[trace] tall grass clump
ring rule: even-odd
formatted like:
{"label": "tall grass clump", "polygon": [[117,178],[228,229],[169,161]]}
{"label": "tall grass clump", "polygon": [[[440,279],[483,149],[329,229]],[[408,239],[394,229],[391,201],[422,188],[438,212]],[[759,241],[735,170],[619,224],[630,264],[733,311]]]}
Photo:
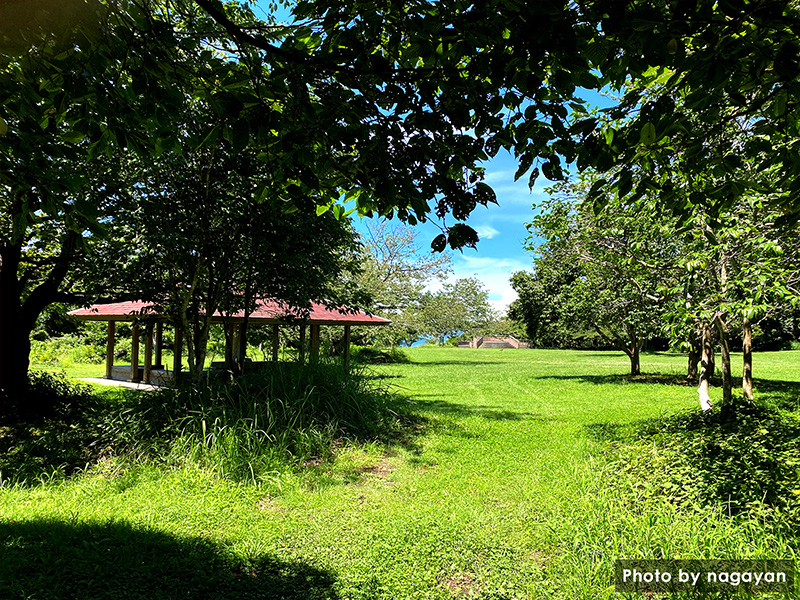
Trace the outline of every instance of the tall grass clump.
{"label": "tall grass clump", "polygon": [[149,392],[112,390],[92,392],[91,388],[70,383],[61,375],[35,374],[31,388],[54,406],[47,417],[0,425],[0,484],[23,484],[66,477],[106,459],[119,466],[147,463],[168,467],[192,463],[236,481],[248,481],[258,485],[273,479],[275,475],[311,459],[329,458],[336,444],[351,441],[387,441],[399,431],[401,417],[393,409],[399,399],[361,367],[346,374],[340,365],[278,363],[232,381],[211,377],[199,385]]}
{"label": "tall grass clump", "polygon": [[408,354],[402,348],[394,347],[383,349],[370,346],[357,346],[355,345],[351,347],[351,357],[354,363],[361,364],[407,364],[412,362]]}
{"label": "tall grass clump", "polygon": [[173,393],[175,438],[170,456],[172,460],[189,460],[233,479],[261,483],[283,467],[312,459],[330,456],[335,441],[354,440],[377,440],[391,436],[398,425],[398,415],[391,408],[392,394],[361,370],[345,374],[340,365],[279,363],[258,372],[246,375],[232,382],[212,379],[199,387],[188,387]]}

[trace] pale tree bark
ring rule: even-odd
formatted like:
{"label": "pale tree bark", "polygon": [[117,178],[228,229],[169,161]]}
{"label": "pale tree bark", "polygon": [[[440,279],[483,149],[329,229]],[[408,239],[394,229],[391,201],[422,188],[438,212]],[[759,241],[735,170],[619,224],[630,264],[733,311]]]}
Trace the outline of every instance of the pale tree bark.
{"label": "pale tree bark", "polygon": [[714,321],[719,337],[722,361],[723,404],[730,404],[732,397],[732,378],[731,363],[729,345],[729,329],[722,315],[716,315]]}
{"label": "pale tree bark", "polygon": [[705,412],[710,411],[712,407],[709,390],[710,390],[710,380],[713,373],[713,368],[714,352],[711,327],[709,323],[704,323],[700,326],[702,347],[701,356],[698,392],[701,409]]}
{"label": "pale tree bark", "polygon": [[749,318],[745,315],[743,323],[743,370],[742,389],[744,398],[748,400],[753,400],[752,360],[752,326]]}

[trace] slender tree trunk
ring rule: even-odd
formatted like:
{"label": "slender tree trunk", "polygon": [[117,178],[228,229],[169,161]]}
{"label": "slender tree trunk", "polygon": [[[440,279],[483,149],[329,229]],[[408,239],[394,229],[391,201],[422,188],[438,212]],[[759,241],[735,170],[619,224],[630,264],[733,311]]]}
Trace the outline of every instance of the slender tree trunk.
{"label": "slender tree trunk", "polygon": [[209,328],[204,317],[193,315],[195,321],[190,323],[188,316],[184,313],[182,316],[182,327],[187,348],[188,368],[190,378],[193,383],[201,383],[206,360]]}
{"label": "slender tree trunk", "polygon": [[630,375],[640,375],[640,351],[644,341],[639,338],[635,329],[632,325],[626,323],[625,326],[628,334],[629,340],[628,339],[629,346],[626,350],[630,360]]}
{"label": "slender tree trunk", "polygon": [[702,345],[698,392],[701,409],[704,411],[710,411],[712,407],[710,396],[710,382],[713,366],[713,344],[711,327],[709,323],[703,323],[700,327]]}
{"label": "slender tree trunk", "polygon": [[244,319],[241,325],[240,325],[238,341],[239,347],[238,352],[237,371],[238,375],[244,373],[244,365],[246,360],[247,344],[247,335],[249,324],[249,311],[246,311]]}
{"label": "slender tree trunk", "polygon": [[730,354],[729,345],[729,330],[722,316],[718,315],[715,319],[716,328],[718,332],[722,359],[722,369],[723,397],[722,401],[723,405],[729,404],[732,399],[732,375]]}
{"label": "slender tree trunk", "polygon": [[20,328],[22,311],[20,293],[20,286],[17,275],[21,252],[20,246],[8,244],[0,248],[0,411],[3,411],[3,398],[15,396],[23,390],[27,381],[27,374],[29,355],[20,344],[25,333]]}
{"label": "slender tree trunk", "polygon": [[693,336],[690,340],[689,347],[687,370],[687,381],[695,381],[698,377],[698,363],[700,360],[702,352],[702,338],[699,330],[696,329]]}
{"label": "slender tree trunk", "polygon": [[234,324],[227,322],[223,326],[225,338],[225,363],[226,369],[231,375],[236,376],[236,365],[234,362],[235,348],[234,350],[235,335]]}
{"label": "slender tree trunk", "polygon": [[244,365],[246,357],[247,341],[247,332],[249,324],[249,318],[252,310],[255,310],[255,306],[251,307],[253,292],[250,271],[248,271],[245,287],[244,306],[244,316],[243,321],[239,327],[238,346],[236,354],[237,358],[234,368],[234,372],[237,376],[244,373]]}
{"label": "slender tree trunk", "polygon": [[743,323],[743,370],[742,389],[744,398],[748,400],[753,400],[752,361],[752,326],[749,318],[745,315]]}

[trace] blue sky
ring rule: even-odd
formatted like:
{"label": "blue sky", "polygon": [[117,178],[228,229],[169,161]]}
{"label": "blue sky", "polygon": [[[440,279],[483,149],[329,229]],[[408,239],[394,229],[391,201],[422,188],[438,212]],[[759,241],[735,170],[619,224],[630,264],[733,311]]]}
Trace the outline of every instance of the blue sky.
{"label": "blue sky", "polygon": [[[532,254],[524,249],[528,233],[525,226],[533,217],[532,203],[545,197],[543,190],[550,183],[542,176],[532,191],[528,188],[527,175],[514,182],[517,163],[511,155],[504,153],[486,163],[486,181],[495,191],[499,205],[477,208],[467,222],[479,233],[480,239],[476,249],[466,248],[462,251],[451,252],[453,273],[451,279],[474,277],[482,281],[489,293],[490,302],[497,310],[505,310],[516,295],[510,285],[509,278],[514,271],[530,269]],[[419,233],[418,240],[421,251],[428,251],[430,242],[440,231],[433,223],[427,223],[414,227]],[[356,217],[354,222],[357,229],[363,231],[365,225]]]}

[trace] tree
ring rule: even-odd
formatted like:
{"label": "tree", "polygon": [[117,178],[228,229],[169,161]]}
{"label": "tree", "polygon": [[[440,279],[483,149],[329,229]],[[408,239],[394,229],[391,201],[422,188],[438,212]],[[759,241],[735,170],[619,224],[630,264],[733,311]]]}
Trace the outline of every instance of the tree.
{"label": "tree", "polygon": [[[278,196],[302,206],[311,197],[317,209],[343,214],[338,202],[344,195],[364,215],[396,216],[411,224],[431,218],[441,219],[444,232],[433,240],[435,250],[474,244],[478,235],[463,222],[476,207],[496,201],[492,189],[482,181],[481,162],[503,148],[513,151],[520,164],[517,177],[561,179],[564,161],[603,171],[622,165],[606,182],[626,195],[657,190],[663,203],[677,209],[700,201],[680,195],[665,172],[675,166],[675,148],[681,148],[680,172],[693,179],[710,169],[726,170],[744,155],[775,170],[770,200],[789,212],[797,209],[800,186],[795,148],[798,136],[798,15],[794,2],[657,3],[592,1],[560,4],[499,0],[477,3],[358,3],[342,0],[300,1],[295,6],[296,23],[287,27],[257,20],[243,5],[204,0],[129,1],[91,3],[92,29],[82,21],[65,28],[36,25],[13,39],[2,65],[3,90],[13,100],[0,107],[0,142],[4,143],[3,195],[20,229],[39,208],[57,202],[79,222],[95,225],[105,220],[92,213],[93,203],[75,201],[85,187],[55,163],[77,155],[92,158],[119,147],[145,154],[174,149],[179,141],[169,120],[186,95],[205,99],[214,114],[200,143],[212,147],[220,136],[236,148],[261,147],[275,181],[283,182]],[[15,250],[21,238],[14,234],[1,264],[5,314],[13,321],[28,294],[16,279]],[[579,90],[605,86],[627,93],[606,123],[583,112]],[[720,187],[708,186],[702,201],[721,211],[752,186],[728,177]],[[752,120],[752,132],[742,149],[729,153],[715,132],[731,119]],[[60,46],[43,32],[79,30],[86,34]],[[0,343],[2,356],[24,336],[11,325],[2,327],[16,339]],[[657,93],[646,98],[639,83],[663,82]],[[645,173],[633,187],[633,167]],[[21,6],[13,1],[3,3],[3,12]],[[676,109],[677,97],[685,98],[685,108]],[[5,13],[0,23],[17,26]],[[12,381],[0,372],[0,386]]]}
{"label": "tree", "polygon": [[391,325],[366,333],[376,340],[390,345],[411,344],[419,339],[420,335],[412,312],[420,301],[424,288],[438,280],[442,282],[450,272],[450,255],[446,252],[436,254],[420,248],[417,242],[418,234],[410,227],[400,224],[392,226],[386,221],[368,224],[366,233],[362,235],[362,270],[358,278],[358,284],[372,300],[372,307],[378,314],[392,320]]}
{"label": "tree", "polygon": [[[113,153],[118,134],[136,136],[140,129],[132,123],[142,115],[130,89],[136,79],[123,70],[122,62],[133,43],[130,34],[112,38],[107,32],[119,24],[120,15],[98,2],[67,2],[30,14],[21,3],[4,3],[0,17],[0,33],[5,42],[0,55],[0,85],[5,99],[0,106],[0,336],[0,396],[18,395],[26,383],[30,348],[29,337],[38,316],[50,303],[75,299],[69,292],[80,277],[75,268],[90,252],[91,245],[105,232],[102,222],[117,210],[120,188],[114,173]],[[140,62],[134,55],[125,68],[135,72]],[[120,99],[132,100],[120,114]],[[111,92],[108,81],[119,82]]]}
{"label": "tree", "polygon": [[583,181],[550,189],[551,198],[542,205],[541,211],[528,226],[531,236],[527,249],[536,253],[533,277],[515,273],[513,280],[520,296],[510,314],[525,321],[534,340],[540,335],[543,323],[555,324],[559,332],[591,329],[608,344],[626,353],[630,360],[632,376],[640,373],[640,351],[645,340],[657,335],[662,328],[663,300],[657,292],[668,280],[667,262],[675,258],[678,250],[667,234],[670,224],[654,220],[651,211],[617,204],[607,206],[605,211],[596,215],[584,197],[589,184]]}
{"label": "tree", "polygon": [[109,271],[93,260],[97,249],[114,241],[115,218],[127,209],[127,190],[132,183],[121,176],[127,174],[121,158],[125,153],[154,154],[174,146],[179,135],[170,127],[169,113],[185,99],[178,84],[188,72],[205,64],[197,52],[198,38],[178,35],[173,27],[164,26],[170,19],[162,4],[71,0],[60,3],[10,1],[0,6],[0,84],[5,98],[0,105],[0,213],[2,217],[0,247],[0,395],[24,401],[23,389],[27,381],[30,333],[39,314],[54,301],[87,301],[108,291]]}
{"label": "tree", "polygon": [[[523,3],[500,0],[478,3],[355,3],[343,0],[307,0],[296,4],[290,43],[277,44],[257,27],[235,23],[213,0],[196,0],[238,44],[259,51],[265,63],[298,80],[307,89],[326,90],[325,100],[355,100],[343,110],[338,130],[369,121],[372,174],[382,174],[370,184],[359,176],[361,211],[424,219],[433,200],[438,217],[451,213],[460,220],[486,198],[475,161],[494,154],[501,147],[514,151],[521,164],[516,176],[563,178],[562,161],[577,161],[578,167],[607,171],[618,164],[623,168],[609,175],[617,188],[631,187],[631,169],[639,166],[649,171],[671,163],[674,147],[687,148],[686,174],[701,174],[709,168],[726,168],[737,159],[722,151],[716,133],[731,117],[758,119],[757,132],[745,150],[755,155],[772,145],[775,149],[777,184],[773,199],[791,211],[797,208],[798,167],[792,157],[800,106],[790,100],[798,95],[798,9],[790,0],[767,3],[741,0],[720,3],[611,3],[601,0],[573,3]],[[404,163],[408,156],[391,140],[405,139],[419,166],[439,164],[434,156],[450,147],[454,170],[443,167],[413,171],[405,204],[394,203],[402,184],[388,166],[391,152]],[[579,88],[608,88],[625,94],[606,124],[586,112],[575,92]],[[640,180],[639,193],[658,188],[662,200],[678,208],[686,201],[667,186],[659,188],[656,174]],[[709,190],[713,206],[724,207],[746,187],[732,180],[719,188]],[[475,233],[460,226],[436,239],[435,245],[470,243]],[[663,83],[658,93],[645,97],[642,90],[658,80]],[[459,135],[472,128],[477,132],[478,145]],[[689,100],[684,109],[675,109],[678,96]],[[315,93],[307,95],[311,104],[325,97]],[[353,154],[355,172],[365,173]],[[389,196],[376,188],[388,183]]]}
{"label": "tree", "polygon": [[676,280],[676,287],[673,291],[675,302],[668,312],[674,325],[698,328],[702,333],[702,346],[705,350],[701,363],[699,392],[701,405],[706,410],[710,410],[709,380],[714,368],[712,327],[720,344],[723,382],[723,404],[732,402],[732,372],[729,347],[732,327],[741,327],[743,343],[743,396],[752,400],[752,327],[758,320],[792,305],[797,305],[798,233],[796,226],[780,224],[780,215],[769,208],[761,197],[748,196],[740,198],[737,204],[718,217],[713,229],[709,226],[707,213],[696,209],[695,226],[685,234],[684,250],[678,264],[682,277]]}
{"label": "tree", "polygon": [[436,292],[427,292],[420,297],[419,306],[413,311],[420,333],[435,340],[442,345],[448,338],[464,334],[472,336],[497,318],[488,300],[488,293],[481,282],[475,278],[463,278],[455,281],[445,283],[442,289]]}
{"label": "tree", "polygon": [[[184,334],[188,350],[190,376],[197,382],[202,375],[213,317],[219,312],[228,317],[243,311],[246,319],[260,299],[280,300],[302,321],[313,300],[336,306],[356,303],[356,296],[335,284],[342,273],[356,268],[356,237],[347,220],[337,220],[331,212],[316,216],[311,198],[303,205],[297,198],[288,206],[279,195],[283,182],[276,183],[274,194],[267,168],[257,155],[244,149],[236,151],[231,143],[219,138],[214,145],[197,145],[209,112],[202,103],[188,103],[182,123],[183,138],[180,150],[164,153],[145,170],[136,194],[138,203],[128,222],[131,248],[136,248],[135,258],[129,265],[129,293],[139,293],[171,317]],[[235,373],[241,371],[241,365],[231,364]]]}

